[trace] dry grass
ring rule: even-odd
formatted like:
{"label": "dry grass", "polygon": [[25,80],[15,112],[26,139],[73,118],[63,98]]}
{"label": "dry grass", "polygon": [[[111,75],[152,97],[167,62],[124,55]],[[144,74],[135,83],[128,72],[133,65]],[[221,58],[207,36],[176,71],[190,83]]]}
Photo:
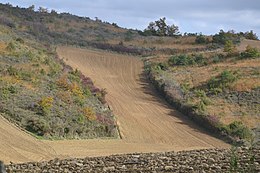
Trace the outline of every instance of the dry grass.
{"label": "dry grass", "polygon": [[5,42],[0,42],[0,54],[5,54],[6,52],[6,48],[7,46]]}
{"label": "dry grass", "polygon": [[249,45],[256,48],[260,49],[260,41],[258,40],[250,40],[244,39],[241,43],[237,48],[239,51],[244,51],[246,49],[247,45]]}
{"label": "dry grass", "polygon": [[244,107],[242,107],[236,104],[229,103],[225,100],[220,98],[215,98],[217,99],[212,100],[212,105],[209,105],[207,108],[207,112],[211,115],[215,115],[219,117],[221,122],[227,125],[235,121],[242,121],[247,127],[251,128],[255,128],[260,122],[260,117],[256,115],[248,115],[248,110]]}

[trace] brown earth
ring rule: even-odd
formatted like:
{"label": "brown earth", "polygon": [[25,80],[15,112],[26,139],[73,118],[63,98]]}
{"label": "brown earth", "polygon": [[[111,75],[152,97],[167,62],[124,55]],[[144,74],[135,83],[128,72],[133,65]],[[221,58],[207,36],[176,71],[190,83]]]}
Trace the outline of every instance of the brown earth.
{"label": "brown earth", "polygon": [[143,65],[142,61],[134,57],[93,50],[87,50],[75,48],[59,47],[57,51],[60,57],[64,59],[67,64],[82,71],[86,75],[95,80],[95,85],[101,88],[106,88],[108,92],[107,99],[111,109],[113,110],[117,118],[122,139],[104,139],[82,140],[73,140],[53,141],[39,140],[19,129],[2,118],[0,118],[0,160],[16,162],[22,162],[46,160],[57,157],[62,158],[75,157],[98,156],[138,152],[152,152],[190,150],[194,149],[215,148],[227,148],[229,145],[218,139],[211,136],[187,119],[181,114],[173,109],[162,99],[158,96],[154,90],[150,87],[142,73]]}

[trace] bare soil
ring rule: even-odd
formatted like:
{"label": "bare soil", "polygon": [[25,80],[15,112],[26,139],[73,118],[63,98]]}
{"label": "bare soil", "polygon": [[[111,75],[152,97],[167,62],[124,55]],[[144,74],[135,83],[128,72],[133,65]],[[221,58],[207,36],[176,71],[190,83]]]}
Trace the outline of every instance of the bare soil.
{"label": "bare soil", "polygon": [[148,83],[143,74],[143,63],[138,58],[101,51],[64,47],[59,47],[57,51],[60,57],[64,59],[67,64],[82,71],[83,74],[92,78],[97,86],[101,88],[106,88],[108,93],[107,100],[117,119],[122,139],[102,139],[80,140],[47,141],[37,139],[21,130],[0,117],[0,160],[4,160],[7,164],[10,161],[17,163],[23,162],[47,160],[54,158],[84,157],[89,156],[104,156],[114,154],[118,154],[140,152],[152,152],[175,151],[212,148],[227,148],[229,145],[220,140],[213,137],[201,129],[183,115],[176,111],[163,100]]}

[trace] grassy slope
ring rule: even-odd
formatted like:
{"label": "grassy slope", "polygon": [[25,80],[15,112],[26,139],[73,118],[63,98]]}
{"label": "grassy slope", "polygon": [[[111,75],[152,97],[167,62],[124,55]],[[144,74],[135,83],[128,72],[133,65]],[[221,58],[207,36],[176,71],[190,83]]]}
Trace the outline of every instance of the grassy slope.
{"label": "grassy slope", "polygon": [[[246,138],[250,136],[244,126],[253,129],[259,129],[260,115],[259,99],[260,75],[260,59],[256,57],[242,59],[237,56],[229,57],[218,55],[222,52],[218,51],[219,52],[204,53],[202,60],[202,62],[195,63],[194,65],[176,65],[168,63],[169,57],[156,59],[156,63],[149,67],[150,73],[155,79],[157,81],[162,84],[165,91],[183,104],[191,106],[196,113],[206,116],[214,124],[218,126],[218,128],[224,128],[224,131],[234,136],[239,136],[243,138]],[[226,79],[231,80],[226,83],[221,83],[221,73],[223,78],[223,72],[225,71],[227,75]],[[249,41],[245,40],[246,43],[250,43],[256,47],[260,45],[260,41]],[[217,80],[214,87],[208,84],[214,80]],[[244,47],[239,50],[244,51],[245,47],[243,41],[239,47]],[[182,63],[182,61],[174,60],[178,63]],[[237,123],[235,122],[241,122],[244,124]],[[235,78],[232,80],[228,78]],[[183,59],[184,57],[179,58]]]}
{"label": "grassy slope", "polygon": [[66,66],[56,58],[55,50],[51,47],[42,45],[35,41],[19,37],[7,27],[0,26],[0,93],[1,101],[0,106],[0,110],[6,118],[23,128],[41,137],[54,139],[59,138],[84,138],[107,137],[115,137],[117,134],[114,120],[111,111],[100,102],[104,102],[104,92],[95,87],[91,79],[84,77],[79,71],[74,71],[69,67]]}
{"label": "grassy slope", "polygon": [[88,46],[115,51],[122,53],[128,53],[141,55],[162,54],[170,54],[173,52],[184,51],[188,49],[196,50],[197,49],[206,49],[207,45],[199,45],[193,44],[195,39],[194,36],[182,38],[156,37],[148,37],[140,36],[136,30],[129,30],[121,28],[99,20],[97,22],[86,17],[80,17],[65,13],[60,14],[54,13],[42,13],[33,11],[25,8],[11,7],[7,5],[0,4],[0,9],[3,13],[0,17],[0,23],[7,25],[16,30],[17,33],[22,36],[31,37],[42,42],[56,44],[66,44],[80,46]]}

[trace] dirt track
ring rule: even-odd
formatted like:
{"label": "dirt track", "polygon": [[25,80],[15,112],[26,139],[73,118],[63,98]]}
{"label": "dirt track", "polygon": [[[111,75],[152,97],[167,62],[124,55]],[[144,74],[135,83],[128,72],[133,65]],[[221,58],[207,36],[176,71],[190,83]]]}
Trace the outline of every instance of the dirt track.
{"label": "dirt track", "polygon": [[85,74],[93,79],[98,87],[107,89],[108,93],[107,99],[110,106],[116,115],[123,139],[105,140],[98,139],[94,140],[46,141],[37,140],[0,118],[0,149],[6,152],[0,152],[0,160],[18,162],[46,160],[56,157],[64,158],[65,157],[78,157],[108,155],[113,154],[139,152],[175,151],[219,147],[228,147],[229,145],[205,133],[182,115],[169,107],[165,101],[157,96],[155,91],[149,86],[142,74],[143,63],[135,57],[126,56],[100,51],[61,47],[57,49],[59,56],[65,59],[66,63],[80,70]]}

